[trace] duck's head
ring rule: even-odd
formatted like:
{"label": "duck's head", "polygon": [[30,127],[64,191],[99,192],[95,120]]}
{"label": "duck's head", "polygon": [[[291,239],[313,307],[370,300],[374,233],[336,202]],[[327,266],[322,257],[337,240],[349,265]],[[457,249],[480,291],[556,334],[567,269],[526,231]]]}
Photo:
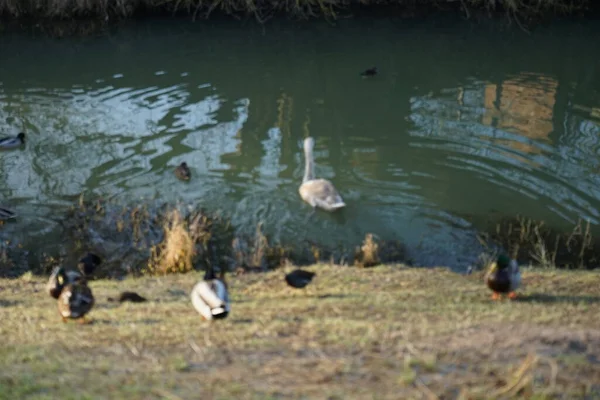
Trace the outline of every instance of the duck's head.
{"label": "duck's head", "polygon": [[180,167],[185,169],[186,168],[188,167],[186,162],[182,162],[180,165]]}
{"label": "duck's head", "polygon": [[67,278],[65,270],[63,267],[59,266],[60,267],[55,267],[51,275],[56,284],[61,286],[65,284],[67,280]]}
{"label": "duck's head", "polygon": [[314,146],[314,140],[312,137],[308,137],[304,139],[304,148],[305,152],[311,152]]}
{"label": "duck's head", "polygon": [[208,266],[205,272],[204,279],[206,281],[216,279],[216,274],[215,274],[213,266]]}
{"label": "duck's head", "polygon": [[506,254],[502,254],[498,256],[497,261],[497,265],[499,269],[503,269],[507,268],[510,264],[511,260]]}
{"label": "duck's head", "polygon": [[17,135],[17,137],[20,141],[24,143],[25,141],[25,133],[21,132]]}

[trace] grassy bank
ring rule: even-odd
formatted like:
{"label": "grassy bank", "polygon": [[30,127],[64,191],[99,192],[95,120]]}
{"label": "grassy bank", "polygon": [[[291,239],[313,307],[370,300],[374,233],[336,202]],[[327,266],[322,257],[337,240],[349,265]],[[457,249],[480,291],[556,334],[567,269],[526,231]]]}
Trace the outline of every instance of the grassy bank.
{"label": "grassy bank", "polygon": [[[524,272],[524,286],[520,301],[492,302],[479,274],[463,276],[440,269],[420,269],[391,266],[356,268],[317,264],[308,268],[319,274],[307,291],[289,289],[284,283],[282,270],[259,274],[247,273],[229,278],[234,305],[228,320],[204,323],[192,307],[188,295],[200,273],[94,281],[90,283],[97,300],[89,325],[61,322],[54,301],[43,291],[45,280],[29,275],[13,280],[0,280],[0,310],[3,344],[0,348],[0,398],[26,398],[233,399],[302,398],[333,399],[365,398],[462,399],[492,398],[579,399],[600,397],[600,331],[598,327],[600,277],[597,273],[529,270]],[[134,290],[150,298],[148,303],[118,305],[106,300],[122,290]]]}
{"label": "grassy bank", "polygon": [[588,0],[548,0],[544,1],[532,0],[509,0],[500,2],[493,0],[429,0],[425,1],[405,0],[368,0],[364,1],[352,0],[288,0],[284,1],[266,0],[251,1],[237,0],[126,0],[122,1],[102,0],[59,0],[51,2],[43,0],[0,0],[0,16],[14,18],[52,19],[95,18],[104,20],[125,18],[143,14],[187,15],[196,18],[208,17],[213,12],[239,16],[248,15],[256,17],[259,21],[263,21],[276,14],[282,14],[300,18],[317,17],[335,18],[341,15],[346,16],[348,12],[371,7],[397,7],[400,15],[404,15],[425,10],[437,10],[445,8],[456,8],[468,15],[474,11],[499,12],[515,17],[528,17],[549,14],[568,14],[585,10],[593,3]]}

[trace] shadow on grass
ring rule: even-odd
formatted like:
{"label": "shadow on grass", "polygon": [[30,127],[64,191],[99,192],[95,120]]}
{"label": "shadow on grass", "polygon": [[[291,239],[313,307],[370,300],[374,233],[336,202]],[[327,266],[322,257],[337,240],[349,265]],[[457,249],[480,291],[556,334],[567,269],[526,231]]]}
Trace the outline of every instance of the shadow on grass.
{"label": "shadow on grass", "polygon": [[20,301],[12,300],[8,300],[0,299],[0,307],[8,307],[15,306],[21,303]]}
{"label": "shadow on grass", "polygon": [[593,304],[600,304],[600,296],[594,296],[584,295],[580,296],[574,295],[552,295],[541,293],[534,293],[532,294],[519,296],[515,301],[522,302],[529,302],[552,303],[576,303],[583,302]]}

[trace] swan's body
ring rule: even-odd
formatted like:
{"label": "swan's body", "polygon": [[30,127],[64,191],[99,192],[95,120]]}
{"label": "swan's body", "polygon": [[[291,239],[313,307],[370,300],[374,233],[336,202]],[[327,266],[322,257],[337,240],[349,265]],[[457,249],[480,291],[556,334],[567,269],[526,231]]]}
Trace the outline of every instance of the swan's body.
{"label": "swan's body", "polygon": [[194,287],[191,293],[191,298],[193,305],[205,320],[220,319],[226,318],[231,308],[227,287],[224,278],[223,271],[220,278],[216,278],[210,266],[205,275],[204,280],[197,283]]}
{"label": "swan's body", "polygon": [[331,182],[325,179],[315,179],[314,174],[314,164],[312,152],[314,145],[314,140],[311,136],[304,140],[305,168],[305,172],[301,186],[299,188],[299,193],[302,199],[313,207],[318,207],[328,211],[334,211],[340,208],[345,207],[345,203]]}
{"label": "swan's body", "polygon": [[0,138],[0,148],[3,149],[10,149],[18,147],[25,143],[25,134],[21,132],[15,137],[8,137]]}

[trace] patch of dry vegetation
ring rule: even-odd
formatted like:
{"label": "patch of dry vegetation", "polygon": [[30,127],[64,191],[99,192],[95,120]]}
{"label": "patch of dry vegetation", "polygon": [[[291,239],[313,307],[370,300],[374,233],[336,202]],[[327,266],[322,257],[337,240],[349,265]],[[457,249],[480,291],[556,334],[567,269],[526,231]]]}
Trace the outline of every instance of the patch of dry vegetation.
{"label": "patch of dry vegetation", "polygon": [[370,267],[378,265],[380,263],[379,254],[379,246],[375,240],[373,234],[369,233],[365,236],[365,239],[361,247],[357,249],[355,257],[355,265],[362,267]]}
{"label": "patch of dry vegetation", "polygon": [[163,241],[158,245],[153,247],[151,256],[148,267],[149,272],[159,274],[186,272],[193,270],[193,259],[196,254],[195,246],[196,242],[191,235],[186,222],[182,217],[178,210],[173,210],[169,212],[165,221]]}
{"label": "patch of dry vegetation", "polygon": [[[597,323],[600,302],[598,273],[581,271],[525,270],[520,301],[493,302],[479,272],[465,277],[443,269],[420,269],[385,265],[369,269],[316,265],[306,268],[319,273],[308,290],[293,290],[285,284],[282,271],[245,274],[228,279],[232,296],[232,312],[226,320],[211,323],[203,322],[190,303],[189,293],[201,272],[89,282],[98,302],[89,316],[95,322],[89,326],[61,322],[54,301],[42,290],[46,281],[30,274],[15,280],[0,280],[0,334],[4,340],[0,350],[0,398],[112,398],[153,399],[180,398],[267,399],[271,398],[360,399],[376,397],[382,399],[480,399],[501,398],[574,399],[593,398],[600,393],[600,330]],[[135,290],[149,299],[147,303],[118,305],[105,300],[123,290]]]}
{"label": "patch of dry vegetation", "polygon": [[486,231],[479,234],[482,244],[492,243],[496,246],[506,249],[512,257],[523,263],[528,263],[546,268],[557,267],[572,269],[591,269],[600,267],[600,241],[592,236],[590,223],[579,220],[569,232],[560,232],[546,225],[543,221],[539,221],[524,217],[519,216],[503,218],[490,224]]}
{"label": "patch of dry vegetation", "polygon": [[349,8],[361,6],[394,6],[413,11],[420,8],[432,9],[460,7],[461,11],[467,15],[477,10],[486,10],[490,12],[502,12],[514,18],[537,16],[548,13],[559,14],[567,14],[586,9],[591,4],[590,0],[548,0],[544,1],[532,0],[508,0],[500,2],[493,0],[462,0],[458,2],[450,0],[433,0],[417,2],[413,0],[369,0],[365,1],[351,0],[287,0],[283,1],[271,0],[246,1],[236,0],[169,0],[165,1],[149,0],[127,0],[123,1],[101,0],[61,0],[50,2],[43,0],[0,0],[0,16],[9,17],[47,19],[94,18],[103,20],[124,18],[143,13],[157,13],[190,15],[194,18],[208,18],[214,11],[237,16],[244,15],[254,16],[258,21],[263,22],[277,14],[285,14],[300,18],[323,17],[333,19]]}

